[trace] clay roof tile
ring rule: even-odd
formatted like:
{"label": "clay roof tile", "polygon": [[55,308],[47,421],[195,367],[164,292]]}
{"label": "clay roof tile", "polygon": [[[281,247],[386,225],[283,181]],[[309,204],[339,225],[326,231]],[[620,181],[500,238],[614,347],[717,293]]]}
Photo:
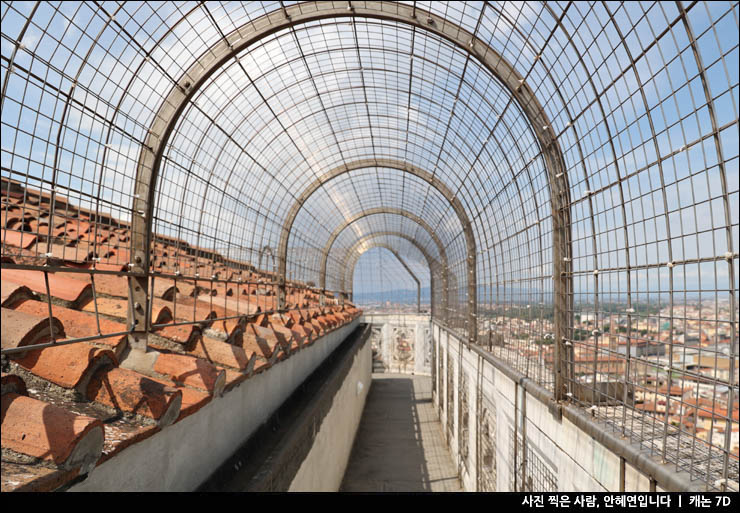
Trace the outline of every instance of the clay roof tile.
{"label": "clay roof tile", "polygon": [[88,399],[110,406],[122,411],[143,415],[158,421],[157,426],[163,427],[175,421],[179,415],[182,402],[182,391],[176,388],[165,381],[143,375],[132,370],[120,368],[102,369],[94,374],[86,388],[85,393]]}
{"label": "clay roof tile", "polygon": [[103,366],[118,365],[117,359],[112,351],[98,348],[83,342],[28,351],[21,357],[13,359],[17,364],[27,369],[35,375],[64,388],[71,389],[86,383],[97,369]]}
{"label": "clay roof tile", "polygon": [[1,394],[3,395],[7,393],[14,393],[20,395],[27,395],[27,388],[25,382],[20,376],[13,374],[2,372],[1,382],[2,386]]}
{"label": "clay roof tile", "polygon": [[102,452],[104,434],[102,421],[93,418],[74,414],[64,409],[32,398],[10,393],[2,396],[2,446],[16,452],[49,461],[66,469],[70,469],[81,466],[84,473],[90,470],[98,460]]}
{"label": "clay roof tile", "polygon": [[35,297],[35,294],[27,287],[23,285],[15,283],[9,280],[2,280],[0,284],[2,292],[2,307],[11,307],[21,301]]}
{"label": "clay roof tile", "polygon": [[28,249],[36,243],[37,239],[36,235],[26,232],[21,231],[0,229],[0,239],[2,243],[24,249]]}
{"label": "clay roof tile", "polygon": [[[1,339],[2,345],[2,349],[7,349],[14,348],[47,342],[53,338],[59,339],[64,337],[64,329],[62,323],[57,319],[52,317],[52,321],[50,326],[49,319],[11,310],[6,308],[2,308],[2,334]],[[49,331],[53,328],[53,333]]]}
{"label": "clay roof tile", "polygon": [[157,373],[167,376],[179,385],[186,385],[207,392],[211,395],[218,396],[222,394],[225,383],[225,374],[223,370],[204,360],[190,356],[170,353],[160,353],[157,358],[152,369]]}
{"label": "clay roof tile", "polygon": [[[52,297],[59,300],[64,303],[76,308],[88,301],[92,296],[92,291],[90,282],[86,282],[50,272],[48,274],[49,289]],[[9,280],[15,283],[21,284],[26,286],[35,292],[43,296],[47,295],[46,282],[44,276],[45,273],[40,271],[30,271],[10,269],[2,269],[1,274],[2,280]]]}

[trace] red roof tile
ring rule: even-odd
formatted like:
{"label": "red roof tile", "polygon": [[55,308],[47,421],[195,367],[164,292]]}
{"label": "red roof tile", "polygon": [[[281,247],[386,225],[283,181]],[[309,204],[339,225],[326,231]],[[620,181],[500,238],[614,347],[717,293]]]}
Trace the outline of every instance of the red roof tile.
{"label": "red roof tile", "polygon": [[[105,274],[96,274],[94,278],[96,295],[97,294],[99,298],[101,293],[110,296],[124,298],[128,298],[129,288],[128,279],[124,276]],[[74,278],[90,284],[90,278],[85,274],[77,274]],[[107,264],[97,264],[101,266]]]}
{"label": "red roof tile", "polygon": [[67,469],[94,464],[101,455],[104,435],[102,422],[87,416],[78,416],[64,409],[31,398],[10,393],[2,396],[2,446],[19,453],[50,461]]}
{"label": "red roof tile", "polygon": [[[52,297],[71,304],[74,308],[85,302],[92,297],[92,289],[88,278],[87,282],[48,272],[49,289]],[[9,280],[15,283],[23,284],[35,292],[43,296],[47,294],[44,272],[9,269],[2,269],[1,274],[2,280]]]}
{"label": "red roof tile", "polygon": [[182,392],[165,381],[143,375],[129,369],[116,368],[96,372],[85,390],[87,398],[115,408],[121,411],[143,415],[157,420],[160,428],[170,424],[179,416],[182,400]]}
{"label": "red roof tile", "polygon": [[13,230],[0,229],[0,239],[3,244],[27,249],[36,243],[37,237],[31,233]]}
{"label": "red roof tile", "polygon": [[[273,330],[269,328],[265,328],[255,324],[249,323],[245,331],[245,345],[248,341],[257,343],[263,356],[269,361],[274,361],[274,356],[279,356],[279,352],[282,347],[278,338]],[[289,348],[283,348],[287,350]]]}
{"label": "red roof tile", "polygon": [[[57,319],[52,317],[51,326],[48,317],[44,318],[12,310],[6,308],[2,308],[2,333],[1,337],[2,349],[7,349],[47,342],[53,338],[60,339],[64,337],[64,330],[61,322]],[[53,333],[49,332],[53,328]]]}
{"label": "red roof tile", "polygon": [[154,330],[153,335],[159,336],[181,345],[185,351],[189,351],[193,349],[198,340],[201,336],[201,330],[197,325],[193,324],[187,325],[168,326]]}
{"label": "red roof tile", "polygon": [[[52,305],[53,316],[62,322],[67,338],[80,338],[98,335],[97,323],[94,315],[55,305]],[[41,301],[27,300],[17,305],[14,310],[40,317],[48,316],[48,305]],[[126,335],[118,335],[120,336],[97,339],[93,342],[110,346],[119,358],[126,342]],[[101,316],[99,318],[100,329],[103,334],[126,332],[125,324],[112,321]]]}
{"label": "red roof tile", "polygon": [[117,360],[112,351],[97,348],[89,344],[82,342],[60,346],[28,351],[20,358],[14,358],[15,362],[33,373],[33,374],[64,388],[73,388],[90,378],[93,372],[101,366],[117,365]]}
{"label": "red roof tile", "polygon": [[2,307],[11,307],[15,304],[25,299],[33,298],[36,295],[29,289],[23,285],[15,283],[9,280],[2,280],[0,284],[2,292]]}
{"label": "red roof tile", "polygon": [[198,341],[195,348],[191,352],[193,355],[219,365],[223,365],[244,371],[248,373],[253,369],[256,357],[254,353],[249,356],[243,348],[206,336],[202,336]]}
{"label": "red roof tile", "polygon": [[225,372],[206,361],[191,356],[168,353],[160,353],[157,358],[152,369],[157,373],[167,376],[179,385],[185,385],[205,391],[212,395],[217,396],[221,394],[225,385]]}

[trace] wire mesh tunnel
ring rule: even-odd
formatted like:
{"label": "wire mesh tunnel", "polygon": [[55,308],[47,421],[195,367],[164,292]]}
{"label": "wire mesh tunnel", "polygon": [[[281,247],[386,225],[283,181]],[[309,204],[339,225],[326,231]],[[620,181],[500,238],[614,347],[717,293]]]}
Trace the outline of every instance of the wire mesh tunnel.
{"label": "wire mesh tunnel", "polygon": [[[555,399],[593,408],[598,419],[715,490],[738,486],[738,256],[740,205],[738,166],[738,2],[288,2],[198,3],[2,2],[2,193],[3,355],[22,352],[5,344],[6,315],[19,312],[16,300],[33,296],[46,302],[35,313],[45,319],[43,345],[125,339],[130,350],[147,351],[175,330],[210,323],[223,323],[226,340],[261,313],[282,316],[307,308],[350,310],[356,268],[377,282],[378,265],[355,265],[363,253],[387,260],[388,291],[418,275],[429,289],[432,318],[471,344],[478,344],[550,390]],[[96,319],[92,333],[55,325],[57,307],[86,312]]]}

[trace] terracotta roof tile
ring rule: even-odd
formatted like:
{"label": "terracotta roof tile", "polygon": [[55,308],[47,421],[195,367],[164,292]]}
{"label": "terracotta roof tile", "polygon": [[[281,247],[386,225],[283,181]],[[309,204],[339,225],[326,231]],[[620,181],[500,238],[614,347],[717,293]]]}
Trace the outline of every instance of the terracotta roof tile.
{"label": "terracotta roof tile", "polygon": [[[52,312],[55,318],[62,322],[64,329],[67,338],[80,338],[99,335],[95,316],[88,313],[78,311],[52,304]],[[48,305],[42,301],[26,300],[16,306],[14,310],[40,317],[48,316]],[[119,357],[126,344],[126,335],[118,335],[120,336],[97,339],[93,343],[110,346],[115,352],[116,356]],[[126,332],[125,324],[112,321],[101,316],[99,321],[102,334]]]}
{"label": "terracotta roof tile", "polygon": [[86,343],[83,342],[61,346],[29,351],[23,354],[22,358],[14,358],[15,362],[35,375],[62,387],[70,389],[76,387],[89,379],[94,371],[101,366],[117,365],[117,359],[112,351],[98,348]]}
{"label": "terracotta roof tile", "polygon": [[270,322],[269,326],[275,333],[281,345],[286,352],[292,353],[299,349],[300,349],[300,343],[294,338],[293,331],[286,327],[280,321]]}
{"label": "terracotta roof tile", "polygon": [[0,240],[4,244],[27,249],[36,243],[37,237],[32,233],[20,231],[0,229]]}
{"label": "terracotta roof tile", "polygon": [[248,374],[252,371],[256,358],[256,354],[247,355],[247,353],[243,348],[206,336],[202,336],[198,341],[195,347],[191,352],[193,355],[206,360],[215,364],[226,366],[244,371]]}
{"label": "terracotta roof tile", "polygon": [[61,322],[57,319],[52,317],[51,327],[53,328],[53,333],[50,332],[50,326],[49,319],[11,310],[12,309],[2,308],[2,349],[7,349],[47,342],[53,338],[59,339],[64,337],[64,330]]}
{"label": "terracotta roof tile", "polygon": [[212,396],[207,393],[183,387],[178,387],[182,392],[182,404],[179,417],[176,422],[177,422],[188,416],[193,414],[211,401]]}
{"label": "terracotta roof tile", "polygon": [[[49,287],[52,297],[70,305],[74,308],[88,301],[92,296],[91,283],[48,272]],[[43,297],[47,293],[44,275],[44,272],[36,271],[29,271],[9,269],[2,269],[1,274],[2,280],[9,280],[15,283],[22,284],[26,286]]]}
{"label": "terracotta roof tile", "polygon": [[26,385],[24,381],[20,376],[3,372],[2,373],[1,381],[2,385],[2,389],[1,394],[12,393],[20,395],[27,395],[27,389]]}
{"label": "terracotta roof tile", "polygon": [[154,363],[153,370],[159,374],[167,376],[179,385],[185,385],[205,391],[212,395],[220,396],[225,385],[225,374],[223,370],[204,360],[190,356],[170,353],[160,353]]}
{"label": "terracotta roof tile", "polygon": [[2,292],[2,307],[11,307],[15,304],[23,300],[35,297],[35,294],[27,287],[23,285],[15,283],[9,280],[2,280],[0,284]]}
{"label": "terracotta roof tile", "polygon": [[78,416],[66,410],[32,398],[10,393],[2,396],[2,446],[16,452],[52,462],[66,469],[82,466],[85,473],[98,460],[102,452],[104,434],[102,421],[85,416]]}
{"label": "terracotta roof tile", "polygon": [[288,350],[288,348],[281,345],[280,341],[272,329],[249,323],[245,331],[245,342],[251,331],[254,336],[254,340],[258,343],[264,357],[269,361],[274,361],[275,354],[280,352],[281,349]]}
{"label": "terracotta roof tile", "polygon": [[198,340],[202,335],[201,330],[198,326],[194,324],[188,325],[166,326],[155,330],[152,334],[166,339],[181,345],[185,351],[189,351],[194,348]]}
{"label": "terracotta roof tile", "polygon": [[312,327],[314,332],[317,337],[322,336],[325,332],[325,323],[323,326],[322,323],[317,319],[313,319],[309,322]]}
{"label": "terracotta roof tile", "polygon": [[107,370],[99,370],[90,381],[85,392],[88,399],[107,405],[122,411],[146,416],[158,421],[158,426],[163,427],[172,423],[179,415],[182,402],[182,392],[165,381],[143,375],[132,370],[120,368],[115,368]]}
{"label": "terracotta roof tile", "polygon": [[200,321],[202,326],[211,326],[213,317],[221,316],[218,311],[209,307],[207,302],[203,301],[199,301],[193,298],[178,296],[176,302],[166,300],[154,297],[153,306],[157,308],[167,307],[171,313],[175,315],[178,322],[189,322]]}
{"label": "terracotta roof tile", "polygon": [[[101,294],[122,298],[128,298],[129,289],[128,280],[125,276],[106,274],[97,274],[94,278],[96,295],[97,294],[99,298]],[[69,275],[90,284],[90,278],[84,274]],[[98,267],[108,266],[111,264],[98,264]]]}
{"label": "terracotta roof tile", "polygon": [[291,329],[298,334],[301,340],[301,343],[305,346],[312,344],[315,340],[315,337],[313,337],[313,331],[310,326],[306,325],[302,325],[294,325]]}
{"label": "terracotta roof tile", "polygon": [[260,359],[271,365],[277,360],[280,351],[276,340],[273,346],[264,338],[256,334],[253,329],[249,328],[243,332],[242,338],[236,344],[243,348],[248,355],[256,354],[257,358],[255,365],[255,372],[260,366]]}

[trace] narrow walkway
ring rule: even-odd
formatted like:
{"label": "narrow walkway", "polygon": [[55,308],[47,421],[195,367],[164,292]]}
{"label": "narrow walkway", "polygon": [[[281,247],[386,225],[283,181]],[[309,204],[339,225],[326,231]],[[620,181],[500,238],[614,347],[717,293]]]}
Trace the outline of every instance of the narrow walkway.
{"label": "narrow walkway", "polygon": [[452,459],[443,438],[442,428],[432,402],[430,378],[400,374],[373,374],[372,384],[340,492],[428,492],[463,491]]}

